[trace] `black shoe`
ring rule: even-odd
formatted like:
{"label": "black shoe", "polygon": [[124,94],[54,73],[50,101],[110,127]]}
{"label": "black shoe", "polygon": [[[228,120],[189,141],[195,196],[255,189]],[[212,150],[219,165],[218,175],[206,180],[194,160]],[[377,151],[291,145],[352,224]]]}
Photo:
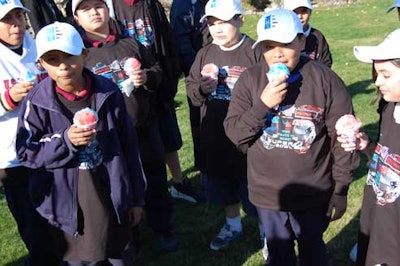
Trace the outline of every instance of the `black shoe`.
{"label": "black shoe", "polygon": [[193,203],[200,202],[205,202],[205,201],[204,197],[195,191],[194,187],[190,184],[190,180],[187,177],[183,178],[183,179],[182,183],[172,182],[171,187],[171,196],[176,199],[182,199]]}

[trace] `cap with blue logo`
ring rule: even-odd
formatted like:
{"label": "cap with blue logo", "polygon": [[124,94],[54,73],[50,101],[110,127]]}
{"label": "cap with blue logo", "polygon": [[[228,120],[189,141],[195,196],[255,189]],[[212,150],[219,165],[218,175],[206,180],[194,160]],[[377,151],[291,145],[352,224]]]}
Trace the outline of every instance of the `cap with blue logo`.
{"label": "cap with blue logo", "polygon": [[85,47],[84,46],[83,41],[79,33],[71,24],[62,22],[55,22],[44,27],[37,33],[36,37],[37,59],[38,59],[47,52],[54,50],[61,51],[71,55],[80,55]]}
{"label": "cap with blue logo", "polygon": [[258,37],[252,48],[254,49],[260,42],[268,40],[281,43],[287,44],[292,42],[299,33],[303,35],[303,28],[300,20],[294,12],[290,10],[281,8],[277,8],[270,11],[263,15],[259,20],[257,24],[257,35]]}

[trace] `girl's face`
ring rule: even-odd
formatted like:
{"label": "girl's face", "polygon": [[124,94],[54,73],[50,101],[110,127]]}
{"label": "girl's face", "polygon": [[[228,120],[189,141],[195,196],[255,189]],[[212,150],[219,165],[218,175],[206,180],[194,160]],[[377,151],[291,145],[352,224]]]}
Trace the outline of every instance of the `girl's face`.
{"label": "girl's face", "polygon": [[232,20],[226,21],[220,20],[214,17],[208,17],[207,20],[210,33],[213,39],[213,43],[222,47],[229,48],[233,46],[239,42],[241,38],[240,28],[243,23],[243,16],[238,16],[240,17],[230,19]]}
{"label": "girl's face", "polygon": [[306,7],[299,7],[294,10],[292,10],[296,13],[300,20],[302,24],[303,28],[303,30],[307,30],[307,29],[311,14],[311,10]]}
{"label": "girl's face", "polygon": [[7,46],[18,46],[22,44],[25,33],[26,24],[25,19],[24,10],[20,9],[21,8],[17,8],[12,10],[3,17],[0,21],[0,42]]}
{"label": "girl's face", "polygon": [[376,71],[377,75],[375,82],[375,84],[378,88],[384,100],[388,102],[400,102],[400,68],[396,66],[390,61],[386,60],[382,61],[374,61],[374,67]]}
{"label": "girl's face", "polygon": [[272,41],[269,40],[261,42],[261,47],[262,45],[264,59],[265,59],[268,66],[270,66],[276,63],[283,63],[292,71],[298,64],[301,52],[304,48],[305,44],[305,40],[304,35],[300,37],[296,37],[291,43],[285,44]]}
{"label": "girl's face", "polygon": [[82,74],[83,69],[84,65],[84,61],[88,54],[88,50],[83,50],[81,55],[77,56],[72,55],[56,50],[52,50],[47,52],[40,58],[40,62],[43,67],[47,72],[51,79],[55,81],[58,87],[68,92],[75,92],[80,90],[84,85]]}

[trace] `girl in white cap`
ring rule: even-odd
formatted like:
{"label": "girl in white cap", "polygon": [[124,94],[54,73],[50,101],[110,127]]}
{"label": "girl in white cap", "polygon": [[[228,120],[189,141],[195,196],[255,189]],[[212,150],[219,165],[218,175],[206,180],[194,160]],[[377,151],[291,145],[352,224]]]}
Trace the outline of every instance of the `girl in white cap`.
{"label": "girl in white cap", "polygon": [[342,143],[342,147],[347,151],[359,150],[369,157],[369,170],[365,187],[360,219],[360,230],[358,240],[357,265],[400,265],[400,256],[398,252],[400,245],[400,236],[399,232],[400,218],[398,214],[400,210],[399,190],[400,176],[400,142],[397,133],[400,129],[400,51],[397,46],[400,41],[400,29],[397,29],[387,36],[385,40],[377,46],[354,46],[354,53],[357,59],[363,62],[373,63],[373,79],[378,89],[379,103],[378,113],[380,114],[379,125],[379,136],[377,140],[372,140],[363,132],[359,132],[356,143],[348,143],[339,136],[338,141]]}

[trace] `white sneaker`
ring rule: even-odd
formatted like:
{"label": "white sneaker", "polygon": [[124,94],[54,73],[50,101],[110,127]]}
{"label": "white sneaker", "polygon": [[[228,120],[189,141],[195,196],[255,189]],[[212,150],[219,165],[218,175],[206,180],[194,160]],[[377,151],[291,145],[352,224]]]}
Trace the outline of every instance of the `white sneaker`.
{"label": "white sneaker", "polygon": [[267,240],[265,236],[264,239],[264,244],[262,250],[262,254],[266,262],[268,260],[269,254],[267,243]]}

